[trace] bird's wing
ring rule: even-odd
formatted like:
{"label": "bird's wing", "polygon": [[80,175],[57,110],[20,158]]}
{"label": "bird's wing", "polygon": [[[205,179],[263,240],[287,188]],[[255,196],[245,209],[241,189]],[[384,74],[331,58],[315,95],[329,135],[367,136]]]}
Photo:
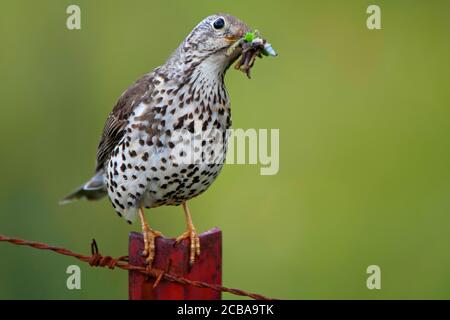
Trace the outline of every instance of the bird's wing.
{"label": "bird's wing", "polygon": [[100,171],[104,166],[110,157],[114,149],[119,143],[123,137],[128,121],[130,115],[142,99],[144,95],[147,96],[151,93],[153,86],[152,84],[153,74],[147,74],[137,81],[122,94],[106,121],[102,135],[98,146],[97,155],[96,171]]}

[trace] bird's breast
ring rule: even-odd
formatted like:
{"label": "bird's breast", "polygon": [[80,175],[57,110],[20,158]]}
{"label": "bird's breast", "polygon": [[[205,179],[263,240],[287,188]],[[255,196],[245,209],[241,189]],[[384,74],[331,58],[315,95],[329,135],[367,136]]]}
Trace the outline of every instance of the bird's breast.
{"label": "bird's breast", "polygon": [[[156,79],[154,89],[139,103],[130,116],[124,137],[112,155],[108,168],[109,188],[110,197],[125,207],[135,206],[139,203],[151,207],[167,204],[178,204],[203,192],[210,186],[219,173],[225,161],[228,139],[228,130],[231,125],[231,115],[227,93],[219,80],[210,82],[199,77],[182,85],[166,82],[162,79]],[[123,197],[122,201],[117,192]]]}

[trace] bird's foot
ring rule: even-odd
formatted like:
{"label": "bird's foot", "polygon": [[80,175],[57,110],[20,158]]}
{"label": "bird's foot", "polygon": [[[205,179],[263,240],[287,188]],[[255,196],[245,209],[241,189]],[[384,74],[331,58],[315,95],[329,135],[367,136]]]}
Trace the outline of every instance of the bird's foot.
{"label": "bird's foot", "polygon": [[200,239],[197,233],[196,232],[195,228],[191,228],[183,233],[183,234],[176,238],[176,244],[180,243],[181,241],[185,239],[189,239],[190,241],[190,257],[189,261],[191,266],[193,265],[196,260],[196,258],[200,256]]}
{"label": "bird's foot", "polygon": [[155,239],[158,237],[162,236],[162,232],[156,231],[152,229],[147,225],[145,225],[143,229],[144,243],[144,250],[142,254],[145,258],[146,263],[151,269],[155,256]]}

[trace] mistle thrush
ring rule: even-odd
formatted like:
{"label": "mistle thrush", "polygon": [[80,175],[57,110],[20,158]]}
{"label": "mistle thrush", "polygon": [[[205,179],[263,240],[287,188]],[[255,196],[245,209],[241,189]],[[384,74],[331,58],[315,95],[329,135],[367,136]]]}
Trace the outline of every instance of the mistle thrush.
{"label": "mistle thrush", "polygon": [[95,200],[101,198],[107,194],[117,214],[130,222],[140,216],[144,236],[146,261],[151,265],[154,258],[154,239],[162,234],[150,228],[144,217],[143,208],[152,208],[164,205],[182,205],[186,217],[187,231],[176,240],[190,238],[190,263],[200,255],[200,243],[186,202],[205,191],[217,177],[225,161],[229,128],[231,123],[230,100],[223,81],[227,70],[240,54],[238,50],[230,55],[226,51],[250,29],[245,24],[231,15],[221,14],[209,16],[198,24],[164,64],[139,79],[123,93],[107,119],[97,152],[96,172],[93,178],[73,193],[64,198],[63,202],[84,198]]}

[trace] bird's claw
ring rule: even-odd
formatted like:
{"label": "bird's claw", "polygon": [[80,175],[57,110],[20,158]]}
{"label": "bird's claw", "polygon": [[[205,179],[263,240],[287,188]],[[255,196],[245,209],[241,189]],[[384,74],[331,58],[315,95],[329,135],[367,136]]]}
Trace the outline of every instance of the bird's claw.
{"label": "bird's claw", "polygon": [[147,228],[143,230],[144,242],[144,249],[141,256],[145,257],[145,261],[147,265],[151,267],[153,263],[155,256],[155,240],[158,236],[159,238],[163,234],[158,231],[152,230],[151,228]]}
{"label": "bird's claw", "polygon": [[191,229],[184,232],[183,234],[176,238],[175,243],[175,244],[179,244],[182,240],[187,239],[191,240],[190,241],[190,255],[189,262],[191,266],[195,263],[196,259],[200,256],[200,239],[195,229]]}

